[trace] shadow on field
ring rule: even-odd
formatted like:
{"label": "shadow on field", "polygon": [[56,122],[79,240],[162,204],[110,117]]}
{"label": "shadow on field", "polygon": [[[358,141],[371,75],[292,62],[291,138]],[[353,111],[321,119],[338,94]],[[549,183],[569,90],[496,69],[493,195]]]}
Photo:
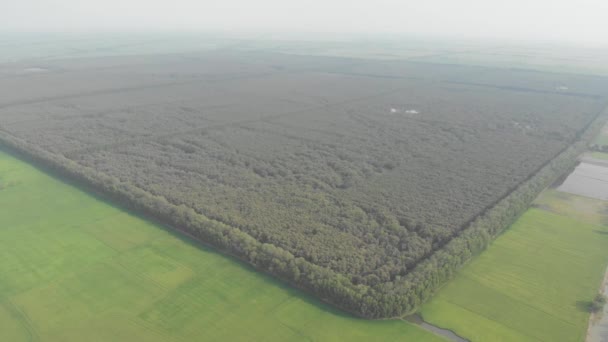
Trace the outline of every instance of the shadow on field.
{"label": "shadow on field", "polygon": [[602,235],[608,235],[608,231],[600,230],[594,230],[595,233]]}
{"label": "shadow on field", "polygon": [[576,306],[578,310],[583,312],[588,313],[591,311],[592,303],[591,301],[577,301],[576,304]]}

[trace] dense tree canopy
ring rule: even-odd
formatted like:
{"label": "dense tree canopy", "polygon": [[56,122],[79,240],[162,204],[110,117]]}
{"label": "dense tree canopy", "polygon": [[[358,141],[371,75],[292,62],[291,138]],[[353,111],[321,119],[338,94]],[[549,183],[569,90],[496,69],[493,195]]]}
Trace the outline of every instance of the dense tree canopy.
{"label": "dense tree canopy", "polygon": [[[438,67],[428,76],[429,66],[375,62],[352,64],[305,59],[295,66],[275,56],[283,68],[248,64],[238,58],[233,67],[246,65],[244,78],[221,80],[205,75],[200,84],[187,82],[140,89],[128,97],[107,91],[77,95],[57,95],[43,112],[36,101],[0,106],[0,138],[6,146],[135,210],[142,212],[311,292],[348,311],[364,317],[390,317],[409,312],[425,300],[468,259],[481,250],[528,206],[539,192],[573,165],[591,130],[597,129],[607,84],[594,80],[596,87],[586,88],[590,79],[568,79],[582,91],[563,93],[547,87],[556,75],[519,72],[521,77],[511,78],[513,72],[455,67]],[[391,70],[399,77],[385,78],[386,70]],[[308,70],[314,62],[320,71]],[[211,57],[207,64],[220,63]]]}

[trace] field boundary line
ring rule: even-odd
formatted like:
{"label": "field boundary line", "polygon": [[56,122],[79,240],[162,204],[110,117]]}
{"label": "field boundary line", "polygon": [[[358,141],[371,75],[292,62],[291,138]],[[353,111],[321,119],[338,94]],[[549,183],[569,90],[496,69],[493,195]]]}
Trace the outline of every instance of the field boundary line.
{"label": "field boundary line", "polygon": [[279,320],[279,322],[280,324],[296,334],[296,335],[300,336],[306,340],[307,341],[314,341],[314,339],[313,339],[307,335],[295,328]]}
{"label": "field boundary line", "polygon": [[0,304],[0,305],[4,306],[13,316],[15,318],[21,323],[22,327],[26,330],[29,337],[29,340],[33,342],[40,341],[39,335],[33,323],[27,314],[23,311],[16,305],[13,302],[10,298],[6,298],[5,302]]}

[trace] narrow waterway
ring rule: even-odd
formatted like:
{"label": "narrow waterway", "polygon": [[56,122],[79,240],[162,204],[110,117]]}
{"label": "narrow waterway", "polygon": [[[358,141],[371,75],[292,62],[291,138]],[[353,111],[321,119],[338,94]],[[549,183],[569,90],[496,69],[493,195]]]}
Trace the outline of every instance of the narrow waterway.
{"label": "narrow waterway", "polygon": [[470,342],[469,340],[462,337],[450,330],[439,327],[425,322],[421,316],[417,314],[415,314],[405,318],[405,320],[418,326],[425,330],[444,337],[454,342]]}

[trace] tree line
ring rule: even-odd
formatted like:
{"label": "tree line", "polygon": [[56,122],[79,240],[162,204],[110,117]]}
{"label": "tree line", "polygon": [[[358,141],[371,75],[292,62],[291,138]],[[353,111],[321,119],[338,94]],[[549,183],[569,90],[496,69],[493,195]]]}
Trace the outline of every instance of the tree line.
{"label": "tree line", "polygon": [[403,277],[397,277],[393,280],[372,285],[353,283],[348,277],[308,261],[272,244],[261,242],[239,229],[201,215],[188,206],[171,204],[166,198],[151,193],[129,183],[82,165],[61,155],[48,152],[0,129],[0,142],[8,149],[58,175],[77,182],[127,208],[153,218],[176,229],[182,230],[192,236],[248,263],[260,270],[278,277],[299,288],[317,295],[323,300],[357,316],[368,318],[398,317],[414,311],[425,301],[465,263],[473,256],[484,250],[493,239],[515,221],[541,191],[561,175],[573,168],[577,157],[587,146],[586,142],[601,124],[603,117],[598,117],[580,136],[577,142],[564,150],[532,176],[491,207],[483,212],[455,237],[417,265]]}

